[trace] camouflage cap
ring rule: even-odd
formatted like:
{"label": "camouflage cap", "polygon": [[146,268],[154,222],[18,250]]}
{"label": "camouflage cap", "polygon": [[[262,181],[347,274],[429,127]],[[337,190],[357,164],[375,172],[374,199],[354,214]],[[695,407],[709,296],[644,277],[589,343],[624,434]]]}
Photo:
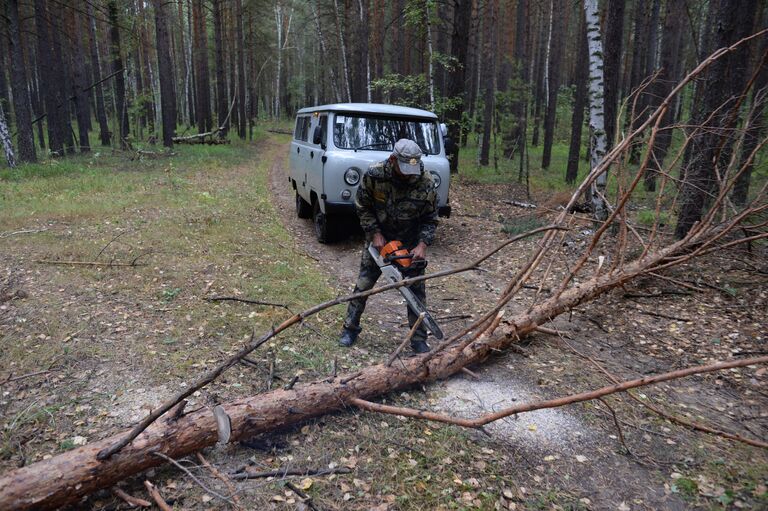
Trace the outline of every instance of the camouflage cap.
{"label": "camouflage cap", "polygon": [[394,148],[393,155],[397,158],[400,171],[403,175],[411,175],[415,176],[421,174],[421,162],[422,152],[420,148],[414,141],[407,139],[400,139],[395,143]]}

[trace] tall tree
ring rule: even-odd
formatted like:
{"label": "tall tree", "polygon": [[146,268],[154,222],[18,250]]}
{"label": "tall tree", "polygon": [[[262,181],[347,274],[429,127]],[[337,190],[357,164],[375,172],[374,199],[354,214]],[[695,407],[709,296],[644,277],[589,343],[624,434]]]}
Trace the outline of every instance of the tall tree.
{"label": "tall tree", "polygon": [[481,146],[479,164],[485,166],[489,165],[489,160],[495,97],[496,53],[496,42],[497,0],[489,0],[486,6],[487,12],[484,20],[487,24],[484,25],[484,62],[483,69],[484,93],[483,134]]}
{"label": "tall tree", "polygon": [[244,14],[243,9],[242,0],[236,0],[235,6],[236,12],[235,16],[236,20],[236,29],[235,33],[236,39],[237,65],[237,86],[236,86],[238,110],[238,135],[241,139],[245,139],[246,135],[246,89],[245,74],[246,72],[244,55],[245,51],[244,46],[245,43],[243,35],[243,18]]}
{"label": "tall tree", "polygon": [[587,91],[588,69],[589,65],[586,26],[585,18],[583,14],[579,17],[580,23],[576,64],[574,102],[572,116],[570,145],[565,178],[566,183],[572,184],[576,181],[579,166],[585,108],[587,104]]}
{"label": "tall tree", "polygon": [[449,106],[445,113],[449,135],[453,141],[452,154],[448,155],[450,162],[450,171],[455,174],[458,170],[459,144],[461,132],[461,122],[468,98],[466,79],[467,60],[472,4],[472,0],[453,0],[452,4],[453,14],[451,29],[451,52],[454,62],[449,71],[446,90],[446,95],[449,100]]}
{"label": "tall tree", "polygon": [[605,38],[604,51],[604,66],[605,94],[604,102],[605,112],[605,129],[608,148],[612,147],[615,140],[618,112],[621,62],[624,34],[624,1],[608,1],[606,5]]}
{"label": "tall tree", "polygon": [[41,94],[44,98],[48,140],[48,146],[53,156],[63,156],[65,139],[62,134],[63,129],[67,129],[68,124],[59,107],[59,101],[64,102],[64,97],[60,90],[61,82],[58,78],[57,67],[52,48],[49,17],[45,0],[35,0],[35,21],[38,47],[37,58],[39,69],[41,88]]}
{"label": "tall tree", "polygon": [[16,160],[10,134],[4,112],[2,100],[0,102],[0,143],[3,148],[8,166],[11,168],[16,168]]}
{"label": "tall tree", "polygon": [[551,11],[559,14],[553,18],[548,67],[548,94],[544,126],[544,136],[541,168],[548,169],[550,165],[556,118],[561,69],[561,59],[568,19],[567,1],[563,0],[551,0]]}
{"label": "tall tree", "polygon": [[[685,15],[685,0],[667,0],[662,37],[659,67],[655,81],[651,85],[651,98],[648,106],[651,111],[658,107],[663,99],[669,95],[675,83],[679,80],[682,69],[683,31],[686,20]],[[672,140],[672,130],[666,128],[672,124],[674,119],[674,109],[670,106],[665,112],[653,146],[653,156],[644,177],[644,186],[647,191],[655,191],[657,174],[662,170],[664,161]]]}
{"label": "tall tree", "polygon": [[11,73],[11,84],[13,96],[13,103],[18,139],[18,155],[20,160],[26,162],[36,162],[36,156],[31,119],[31,104],[26,82],[27,78],[26,66],[23,51],[18,6],[18,0],[7,0],[5,12],[8,20],[11,67],[15,71]]}
{"label": "tall tree", "polygon": [[[703,80],[706,86],[700,87],[701,97],[691,123],[695,130],[690,147],[688,163],[680,193],[681,197],[675,233],[678,238],[685,236],[700,219],[706,206],[711,203],[711,191],[715,188],[719,176],[724,176],[730,163],[731,129],[736,118],[734,109],[740,104],[746,81],[745,65],[747,61],[742,52],[736,52],[719,59],[707,68]],[[710,34],[712,48],[726,47],[741,39],[750,31],[757,11],[758,0],[711,0],[709,18],[716,21]]]}
{"label": "tall tree", "polygon": [[[603,53],[598,11],[597,0],[584,0],[589,62],[589,79],[588,83],[589,99],[590,147],[590,168],[595,169],[603,160],[607,151],[607,143],[604,125],[604,102]],[[608,215],[607,205],[604,198],[607,182],[607,172],[603,172],[592,185],[591,198],[594,215],[599,220],[604,220]]]}
{"label": "tall tree", "polygon": [[176,117],[176,98],[173,83],[173,68],[170,55],[167,12],[165,0],[153,0],[154,5],[158,69],[160,87],[163,145],[167,147],[172,147],[175,133]]}
{"label": "tall tree", "polygon": [[99,135],[102,146],[109,146],[111,141],[111,134],[109,128],[104,101],[103,89],[101,81],[102,77],[99,47],[96,28],[96,18],[93,13],[93,6],[91,2],[87,2],[87,9],[89,20],[88,26],[91,68],[91,74],[95,84],[94,90],[95,96],[96,115],[99,125]]}
{"label": "tall tree", "polygon": [[195,65],[195,106],[196,124],[200,133],[209,132],[212,128],[212,122],[210,98],[210,85],[206,23],[205,13],[202,0],[192,0],[192,15],[194,43],[193,54]]}
{"label": "tall tree", "polygon": [[227,63],[224,56],[224,43],[222,7],[222,0],[213,0],[213,12],[214,34],[216,84],[217,126],[221,129],[220,136],[226,136],[229,127],[227,121],[228,103],[226,75],[226,71],[225,67]]}
{"label": "tall tree", "polygon": [[84,153],[90,152],[89,131],[90,117],[91,115],[89,97],[86,90],[87,86],[86,60],[82,45],[82,22],[80,18],[80,13],[72,9],[66,9],[67,17],[67,24],[69,28],[69,39],[72,50],[72,64],[73,76],[72,87],[78,128],[80,151]]}
{"label": "tall tree", "polygon": [[122,149],[128,148],[129,125],[128,108],[128,101],[126,95],[124,72],[122,72],[124,68],[122,57],[118,11],[115,0],[110,0],[107,5],[110,28],[110,50],[112,61],[112,72],[116,73],[114,81],[115,104],[117,121],[119,133],[119,144]]}

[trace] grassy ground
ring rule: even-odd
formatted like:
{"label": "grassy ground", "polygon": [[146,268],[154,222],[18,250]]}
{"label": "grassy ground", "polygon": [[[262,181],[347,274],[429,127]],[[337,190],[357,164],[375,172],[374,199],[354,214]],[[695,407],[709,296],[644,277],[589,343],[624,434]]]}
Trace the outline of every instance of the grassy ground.
{"label": "grassy ground", "polygon": [[[271,164],[284,165],[286,136],[227,146],[178,146],[172,158],[132,159],[130,153],[102,153],[51,160],[0,174],[0,375],[28,373],[51,367],[50,374],[5,385],[0,404],[3,425],[0,448],[0,471],[56,454],[127,426],[193,378],[239,348],[252,331],[264,332],[289,314],[284,308],[204,301],[215,294],[276,302],[297,312],[337,294],[323,263],[308,256],[281,223],[268,187]],[[258,440],[257,449],[236,445],[207,454],[223,471],[247,463],[264,470],[287,466],[320,468],[335,464],[355,467],[353,474],[309,479],[300,483],[322,509],[593,509],[567,463],[555,464],[542,455],[456,427],[350,412],[310,421],[301,427]],[[380,333],[382,348],[372,341],[354,357],[335,345],[342,312],[340,307],[315,316],[253,355],[259,368],[237,367],[193,398],[190,409],[265,391],[269,360],[275,360],[279,386],[298,373],[304,382],[328,375],[335,358],[344,372],[388,355],[387,333]],[[648,483],[663,487],[671,472],[678,475],[669,485],[670,496],[682,496],[691,507],[720,508],[721,499],[765,504],[765,460],[748,450],[697,438],[695,447],[652,473]],[[142,496],[141,483],[148,476],[179,509],[223,508],[176,469],[166,467],[129,480],[124,488]],[[298,500],[279,480],[244,482],[237,487],[248,509],[292,509]],[[517,179],[517,168],[474,168],[472,148],[462,152],[463,166],[456,192],[468,191],[461,180],[489,185]],[[532,192],[539,197],[564,190],[561,177],[567,149],[556,144],[551,171],[532,171]],[[514,370],[534,383],[546,363],[563,355],[556,349],[539,346]],[[443,227],[461,229],[461,222],[487,214],[497,231],[495,205],[480,201],[462,205],[467,216]],[[434,395],[416,389],[385,398],[402,406],[430,409]],[[58,266],[36,262],[42,260],[139,263],[134,267],[92,267]],[[97,510],[117,503],[109,494],[98,494],[86,504]],[[730,492],[709,498],[701,488],[713,482]],[[227,493],[206,471],[188,464],[209,485]],[[648,446],[651,441],[627,432],[634,445]],[[573,388],[593,387],[601,382],[576,380]],[[477,197],[491,197],[488,189],[477,187]],[[617,451],[616,442],[604,441],[602,448]],[[537,168],[536,151],[531,151],[531,169]],[[509,229],[529,229],[518,220]],[[666,423],[656,422],[645,425],[660,430]],[[40,232],[9,234],[23,229]],[[653,438],[667,448],[664,437]]]}

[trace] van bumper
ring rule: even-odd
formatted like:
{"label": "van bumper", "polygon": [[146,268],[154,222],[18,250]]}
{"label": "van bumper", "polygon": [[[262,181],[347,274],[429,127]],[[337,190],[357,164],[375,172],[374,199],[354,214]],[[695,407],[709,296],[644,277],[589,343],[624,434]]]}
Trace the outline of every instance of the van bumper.
{"label": "van bumper", "polygon": [[355,206],[353,202],[333,202],[325,201],[325,211],[326,215],[333,216],[340,216],[353,215],[356,213]]}

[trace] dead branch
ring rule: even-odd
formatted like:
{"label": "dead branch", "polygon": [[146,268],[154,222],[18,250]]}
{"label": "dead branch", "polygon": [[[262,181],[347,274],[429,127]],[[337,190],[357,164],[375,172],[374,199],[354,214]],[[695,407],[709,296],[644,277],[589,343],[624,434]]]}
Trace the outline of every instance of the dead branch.
{"label": "dead branch", "polygon": [[162,511],[173,511],[173,508],[166,503],[156,486],[149,481],[150,480],[145,480],[144,484],[151,497]]}
{"label": "dead branch", "polygon": [[267,129],[268,132],[280,134],[292,135],[293,133],[292,131],[283,129],[278,129],[274,128],[272,129]]}
{"label": "dead branch", "polygon": [[269,306],[283,308],[291,312],[287,306],[283,304],[271,302],[257,300],[240,298],[232,296],[215,296],[203,298],[206,301],[212,302],[227,301],[231,301],[244,303],[265,306]]}
{"label": "dead branch", "polygon": [[146,266],[146,263],[139,263],[135,262],[129,263],[102,262],[94,261],[68,261],[46,260],[35,260],[34,262],[39,264],[60,265],[88,266],[109,267],[129,267]]}
{"label": "dead branch", "polygon": [[205,467],[218,479],[224,483],[231,495],[234,509],[243,509],[242,504],[237,494],[237,490],[229,478],[225,476],[204,457],[202,453],[198,452],[196,455],[198,459],[202,464]]}
{"label": "dead branch", "polygon": [[326,469],[281,469],[269,471],[255,472],[251,472],[247,471],[234,473],[230,477],[235,480],[241,480],[274,477],[282,478],[290,476],[319,476],[337,474],[347,474],[352,472],[352,469],[348,467],[336,467],[338,468]]}
{"label": "dead branch", "polygon": [[38,371],[22,375],[16,376],[9,375],[4,381],[0,381],[0,385],[4,385],[8,383],[36,376],[50,373],[50,370],[44,370],[42,371]]}
{"label": "dead branch", "polygon": [[16,231],[11,231],[0,233],[0,239],[17,235],[24,234],[32,234],[37,233],[44,232],[48,230],[46,227],[41,229],[24,229]]}
{"label": "dead branch", "polygon": [[[626,392],[629,397],[639,404],[657,414],[673,422],[688,428],[712,434],[757,447],[768,448],[768,443],[757,440],[750,439],[737,434],[710,427],[669,414],[652,404],[635,396],[632,392]],[[569,343],[561,337],[561,341],[570,349],[579,356],[587,360],[611,380],[615,383],[619,382],[618,378],[610,372],[593,358],[578,351]]]}
{"label": "dead branch", "polygon": [[[446,423],[475,429],[509,416],[540,409],[553,408],[596,399],[619,392],[625,392],[630,389],[676,379],[692,375],[712,372],[739,367],[768,363],[768,356],[746,359],[734,360],[702,366],[697,366],[649,377],[632,380],[591,391],[555,399],[519,405],[473,419],[455,418],[428,411],[405,408],[375,403],[358,398],[353,398],[349,402],[362,409],[369,411]],[[768,443],[758,442],[758,446],[768,449]]]}
{"label": "dead branch", "polygon": [[409,343],[416,331],[423,321],[426,314],[425,312],[421,312],[418,317],[405,339],[402,342],[390,356],[385,364],[387,367],[391,366],[393,362],[398,356],[407,343]]}
{"label": "dead branch", "polygon": [[297,495],[307,507],[314,511],[317,511],[318,509],[314,504],[311,497],[290,481],[286,481],[285,486],[287,487]]}
{"label": "dead branch", "polygon": [[152,504],[148,501],[140,498],[134,497],[128,494],[124,491],[117,487],[114,487],[112,491],[115,495],[123,500],[127,503],[132,507],[151,507]]}
{"label": "dead branch", "polygon": [[153,452],[152,454],[159,457],[172,464],[181,470],[195,482],[199,486],[206,492],[230,504],[233,504],[233,501],[229,498],[220,494],[217,492],[209,488],[203,483],[193,474],[185,467],[172,458],[165,455],[159,452]]}

